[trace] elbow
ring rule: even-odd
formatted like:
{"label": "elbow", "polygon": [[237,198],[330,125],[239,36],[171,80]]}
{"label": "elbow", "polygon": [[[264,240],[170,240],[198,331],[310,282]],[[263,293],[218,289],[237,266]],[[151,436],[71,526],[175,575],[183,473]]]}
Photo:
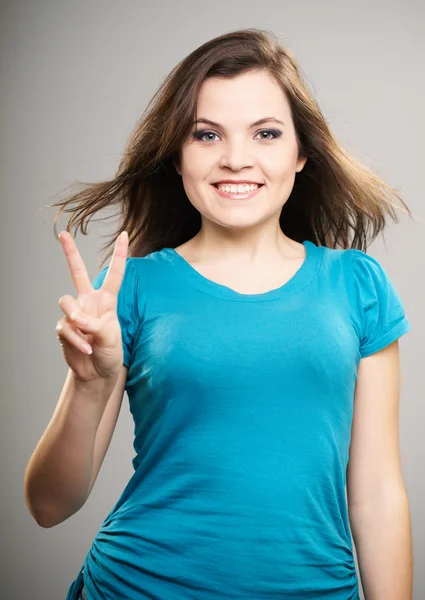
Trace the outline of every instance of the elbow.
{"label": "elbow", "polygon": [[41,509],[33,500],[32,502],[31,496],[27,488],[25,488],[25,502],[29,513],[35,522],[41,527],[47,529],[53,527],[61,522],[54,518],[52,511]]}
{"label": "elbow", "polygon": [[33,517],[37,524],[41,527],[45,529],[48,529],[53,527],[57,524],[52,522],[51,522],[41,519]]}
{"label": "elbow", "polygon": [[41,527],[47,529],[53,527],[56,523],[52,519],[47,517],[39,511],[34,510],[34,508],[29,505],[28,501],[26,501],[28,511],[31,516],[36,523]]}
{"label": "elbow", "polygon": [[58,518],[53,516],[52,514],[44,513],[37,512],[30,510],[30,513],[35,522],[41,527],[45,529],[49,529],[54,527],[67,520],[72,515],[62,516],[62,518]]}
{"label": "elbow", "polygon": [[58,523],[52,519],[52,515],[46,514],[46,513],[35,508],[29,501],[26,496],[26,503],[28,511],[31,516],[36,523],[41,527],[47,529],[55,526]]}

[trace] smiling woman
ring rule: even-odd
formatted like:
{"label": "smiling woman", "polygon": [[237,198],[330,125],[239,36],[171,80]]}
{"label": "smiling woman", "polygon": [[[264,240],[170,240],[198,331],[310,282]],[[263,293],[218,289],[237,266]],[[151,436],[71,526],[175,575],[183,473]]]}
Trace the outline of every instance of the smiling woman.
{"label": "smiling woman", "polygon": [[[405,515],[397,460],[394,430],[397,362],[382,351],[411,329],[399,294],[382,265],[365,253],[370,229],[375,237],[384,228],[387,215],[397,219],[391,194],[407,208],[395,190],[348,154],[335,140],[290,51],[263,30],[249,29],[228,33],[205,43],[181,61],[166,78],[129,140],[115,178],[91,185],[54,206],[72,213],[67,229],[82,227],[99,210],[118,203],[120,210],[119,231],[129,232],[129,255],[117,304],[127,376],[126,386],[135,427],[133,475],[99,530],[79,574],[69,590],[67,600],[75,600],[84,585],[89,600],[158,598],[212,600],[227,598],[300,598],[359,600],[359,589],[349,525],[352,517],[367,587],[387,599],[403,570],[404,593],[409,585],[408,546],[404,543],[402,556],[391,554],[408,535],[404,517],[397,533],[389,520],[394,512]],[[110,417],[98,426],[95,455],[102,455],[112,429]],[[92,281],[94,290],[102,289],[110,267],[104,267]],[[345,498],[346,471],[350,472],[349,507]],[[374,554],[378,539],[380,561],[364,560]],[[377,519],[377,498],[386,509]],[[373,375],[387,387],[376,386]]]}
{"label": "smiling woman", "polygon": [[[182,178],[186,193],[192,204],[202,216],[202,230],[183,246],[187,252],[190,248],[200,257],[222,256],[227,263],[245,247],[245,253],[255,255],[255,261],[274,265],[278,268],[286,251],[295,243],[281,231],[280,218],[283,207],[291,194],[296,176],[306,164],[307,158],[301,155],[287,97],[273,76],[261,70],[252,70],[231,78],[210,77],[203,82],[198,95],[197,113],[210,116],[197,119],[196,123],[214,124],[215,130],[193,131],[174,160],[175,167]],[[286,125],[280,130],[259,129],[260,126],[277,122]],[[252,116],[265,114],[276,115],[272,117],[261,117],[251,124]],[[220,184],[216,193],[211,193],[211,184]],[[255,185],[252,189],[243,186],[243,182]],[[245,231],[243,241],[240,232]]]}
{"label": "smiling woman", "polygon": [[[184,158],[205,156],[205,183],[241,179],[269,185],[267,201],[270,210],[270,198],[276,199],[277,190],[273,174],[280,158],[286,158],[286,165],[295,177],[291,189],[289,173],[280,200],[279,229],[284,235],[282,241],[295,240],[295,246],[305,238],[329,247],[365,249],[384,228],[387,216],[397,221],[394,199],[410,214],[409,209],[397,191],[349,154],[335,139],[315,99],[303,79],[292,52],[269,33],[254,28],[227,33],[205,43],[178,63],[154,95],[146,111],[131,135],[115,177],[109,181],[87,184],[82,190],[50,206],[59,208],[54,225],[64,210],[71,213],[66,230],[85,231],[88,222],[98,211],[118,203],[120,208],[120,224],[105,249],[111,248],[119,232],[128,231],[130,255],[141,257],[165,247],[176,247],[193,238],[210,219],[221,217],[216,213],[204,216],[195,206],[200,202],[207,203],[212,194],[188,194],[186,188],[193,184],[190,168]],[[275,137],[255,129],[270,123],[281,135]],[[235,205],[220,206],[220,216],[227,209],[227,218],[249,218],[230,214]],[[217,229],[221,234],[238,235],[230,223]],[[217,130],[213,132],[193,129],[202,123]],[[179,176],[175,167],[183,158],[184,177]],[[218,100],[220,109],[214,108],[213,99]],[[193,140],[197,147],[189,147]],[[111,256],[111,249],[104,262]]]}

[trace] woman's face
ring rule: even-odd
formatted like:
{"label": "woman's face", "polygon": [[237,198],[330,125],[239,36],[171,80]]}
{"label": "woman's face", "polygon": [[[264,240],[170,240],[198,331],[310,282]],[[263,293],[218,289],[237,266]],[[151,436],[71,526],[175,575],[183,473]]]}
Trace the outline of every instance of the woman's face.
{"label": "woman's face", "polygon": [[[191,203],[202,214],[204,226],[206,219],[225,227],[250,227],[274,217],[278,219],[282,208],[291,193],[296,175],[304,166],[306,159],[299,158],[294,126],[291,118],[289,105],[285,95],[271,76],[263,72],[249,72],[230,79],[210,78],[203,82],[197,101],[197,123],[181,149],[179,165],[176,161],[175,166],[182,179],[185,191]],[[246,199],[235,199],[223,197],[212,184],[226,180],[244,181],[263,184],[256,194]],[[261,124],[251,125],[264,118],[268,119]],[[207,119],[217,124],[204,123],[202,119]],[[282,123],[270,120],[271,116]]]}

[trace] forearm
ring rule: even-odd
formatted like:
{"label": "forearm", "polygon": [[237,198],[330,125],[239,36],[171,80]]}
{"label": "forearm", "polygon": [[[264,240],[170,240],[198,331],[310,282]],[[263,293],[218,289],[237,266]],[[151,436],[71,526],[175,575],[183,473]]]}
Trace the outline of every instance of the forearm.
{"label": "forearm", "polygon": [[412,600],[413,570],[413,559],[410,511],[407,494],[403,492],[392,496],[388,495],[378,500],[372,506],[351,508],[349,512],[351,529],[356,548],[360,574],[366,600]]}
{"label": "forearm", "polygon": [[33,453],[25,472],[24,484],[26,503],[32,515],[42,527],[49,527],[61,522],[79,510],[86,500],[92,475],[93,455],[96,432],[113,385],[108,379],[90,387],[90,385],[77,384],[69,372],[55,412],[46,430]]}

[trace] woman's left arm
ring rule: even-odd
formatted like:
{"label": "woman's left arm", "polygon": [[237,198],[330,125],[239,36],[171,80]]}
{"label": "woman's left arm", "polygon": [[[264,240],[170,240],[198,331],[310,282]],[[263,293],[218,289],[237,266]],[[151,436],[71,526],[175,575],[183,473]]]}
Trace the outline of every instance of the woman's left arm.
{"label": "woman's left arm", "polygon": [[356,549],[361,580],[366,600],[412,600],[413,572],[413,559],[410,509],[402,474],[399,447],[399,407],[400,365],[398,339],[381,350],[360,360],[354,400],[354,410],[349,460],[347,471],[347,497],[351,529]]}

